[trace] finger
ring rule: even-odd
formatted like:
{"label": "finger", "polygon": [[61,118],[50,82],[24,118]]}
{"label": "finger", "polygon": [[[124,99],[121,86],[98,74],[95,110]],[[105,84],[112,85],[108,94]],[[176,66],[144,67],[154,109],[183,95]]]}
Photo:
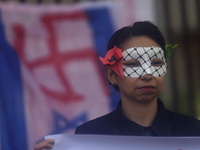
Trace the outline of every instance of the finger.
{"label": "finger", "polygon": [[41,142],[34,146],[34,150],[40,150],[45,149],[49,149],[53,148],[53,146],[55,142],[53,139],[49,139],[45,140]]}

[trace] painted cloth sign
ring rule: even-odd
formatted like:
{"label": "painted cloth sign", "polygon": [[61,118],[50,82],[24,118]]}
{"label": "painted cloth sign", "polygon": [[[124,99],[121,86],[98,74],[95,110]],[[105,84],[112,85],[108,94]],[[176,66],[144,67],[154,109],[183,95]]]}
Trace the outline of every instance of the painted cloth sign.
{"label": "painted cloth sign", "polygon": [[118,93],[108,84],[103,72],[103,68],[98,58],[105,56],[107,43],[114,31],[122,26],[132,24],[135,20],[135,16],[144,12],[132,15],[128,11],[127,7],[136,6],[136,1],[128,0],[121,2],[117,0],[117,2],[100,2],[82,3],[71,5],[30,5],[11,3],[0,3],[0,75],[0,126],[1,130],[0,135],[1,139],[0,146],[2,150],[32,150],[34,145],[38,142],[44,139],[45,135],[62,133],[73,134],[76,127],[82,123],[105,114],[114,109],[117,103],[120,98]]}

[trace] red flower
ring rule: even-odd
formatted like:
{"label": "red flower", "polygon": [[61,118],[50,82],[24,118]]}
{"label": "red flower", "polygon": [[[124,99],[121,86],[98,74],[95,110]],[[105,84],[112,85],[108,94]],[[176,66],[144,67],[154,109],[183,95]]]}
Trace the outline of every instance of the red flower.
{"label": "red flower", "polygon": [[106,58],[99,57],[99,58],[102,62],[104,67],[107,66],[109,66],[111,70],[112,70],[118,75],[122,78],[123,78],[123,73],[122,58],[122,50],[118,48],[115,45],[114,48],[113,48],[109,50],[108,51],[105,57]]}

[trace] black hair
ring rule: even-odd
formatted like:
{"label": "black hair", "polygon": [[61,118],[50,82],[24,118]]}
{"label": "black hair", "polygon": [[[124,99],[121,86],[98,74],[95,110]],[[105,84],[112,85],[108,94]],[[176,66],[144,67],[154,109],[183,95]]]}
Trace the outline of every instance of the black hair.
{"label": "black hair", "polygon": [[[145,36],[150,38],[153,40],[165,51],[165,40],[162,34],[158,28],[157,26],[152,23],[148,21],[138,21],[140,22],[136,22],[131,26],[126,26],[118,30],[113,34],[108,43],[107,47],[107,51],[111,49],[115,46],[116,46],[119,48],[121,48],[121,45],[126,41],[133,37],[141,36]],[[119,89],[117,85],[113,85],[113,86],[115,89],[115,90],[119,91]],[[109,83],[111,84],[110,81]]]}

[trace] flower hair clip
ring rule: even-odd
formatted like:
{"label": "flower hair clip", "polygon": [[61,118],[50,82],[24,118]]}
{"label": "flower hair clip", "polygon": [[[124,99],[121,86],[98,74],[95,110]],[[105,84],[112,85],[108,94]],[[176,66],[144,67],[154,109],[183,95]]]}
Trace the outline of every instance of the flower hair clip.
{"label": "flower hair clip", "polygon": [[170,43],[169,45],[166,45],[165,49],[165,53],[164,53],[167,64],[167,68],[168,66],[168,62],[173,50],[180,44],[177,44],[173,46],[172,47]]}
{"label": "flower hair clip", "polygon": [[104,68],[105,66],[109,66],[112,71],[113,71],[122,78],[123,78],[123,73],[122,58],[123,58],[122,55],[122,50],[118,48],[115,45],[114,48],[111,49],[107,51],[107,53],[105,57],[106,58],[99,57],[99,58],[103,64]]}

